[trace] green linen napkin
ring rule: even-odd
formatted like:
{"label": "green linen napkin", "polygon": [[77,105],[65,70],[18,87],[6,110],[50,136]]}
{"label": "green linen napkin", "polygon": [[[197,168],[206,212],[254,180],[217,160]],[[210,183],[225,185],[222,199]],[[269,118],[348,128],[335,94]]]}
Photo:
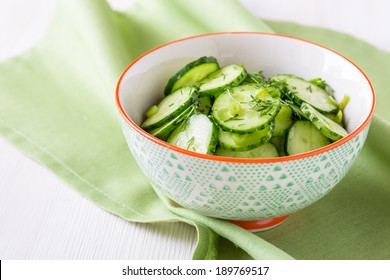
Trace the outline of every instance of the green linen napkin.
{"label": "green linen napkin", "polygon": [[[44,39],[34,48],[22,56],[0,64],[0,134],[26,153],[46,166],[81,194],[93,201],[99,206],[127,220],[135,222],[184,222],[194,225],[199,238],[192,258],[200,259],[288,259],[292,257],[302,259],[390,259],[390,207],[390,185],[387,174],[390,157],[390,149],[383,140],[390,138],[390,114],[385,106],[389,101],[389,83],[383,74],[390,69],[390,55],[347,35],[316,28],[309,28],[288,23],[264,22],[254,17],[235,1],[179,0],[169,1],[159,0],[135,1],[126,13],[112,11],[104,1],[88,0],[57,0],[53,21]],[[373,122],[366,146],[348,175],[331,193],[317,203],[293,215],[279,227],[270,231],[254,234],[245,231],[229,223],[200,215],[192,211],[176,207],[164,196],[155,192],[135,163],[123,138],[113,96],[116,81],[125,66],[137,56],[153,47],[177,38],[214,31],[272,31],[289,34],[315,41],[337,50],[356,62],[372,79],[378,95],[378,113]]]}

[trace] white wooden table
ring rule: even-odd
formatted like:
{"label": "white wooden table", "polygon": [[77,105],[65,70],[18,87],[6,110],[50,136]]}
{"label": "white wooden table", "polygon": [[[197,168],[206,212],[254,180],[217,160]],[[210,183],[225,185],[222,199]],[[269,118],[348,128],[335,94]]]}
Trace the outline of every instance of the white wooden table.
{"label": "white wooden table", "polygon": [[[74,191],[45,168],[23,154],[0,138],[0,259],[190,259],[196,242],[196,235],[194,227],[181,223],[141,224],[128,222],[101,209]],[[390,19],[387,14],[390,9],[390,1],[382,0],[331,0],[323,1],[301,0],[240,0],[250,11],[262,18],[289,21],[325,27],[349,33],[366,40],[385,50],[390,51]],[[31,47],[40,37],[49,23],[51,0],[0,0],[0,61],[18,54]],[[122,4],[130,0],[112,0],[112,2]]]}

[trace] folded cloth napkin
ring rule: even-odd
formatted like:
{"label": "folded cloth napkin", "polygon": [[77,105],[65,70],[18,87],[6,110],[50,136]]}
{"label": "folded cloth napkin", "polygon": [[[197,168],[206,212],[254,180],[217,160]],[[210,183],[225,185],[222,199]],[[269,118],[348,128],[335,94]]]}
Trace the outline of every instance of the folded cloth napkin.
{"label": "folded cloth napkin", "polygon": [[[199,238],[193,255],[194,259],[334,259],[390,259],[390,207],[390,184],[387,173],[390,160],[390,148],[384,139],[390,139],[390,112],[385,108],[390,99],[389,82],[383,74],[390,71],[390,55],[347,35],[322,29],[305,27],[289,23],[264,22],[251,15],[237,1],[177,0],[162,0],[134,1],[126,12],[114,12],[104,1],[86,0],[57,0],[53,21],[44,39],[36,47],[19,57],[0,64],[0,134],[27,154],[46,166],[81,194],[93,201],[99,206],[129,221],[146,223],[155,222],[185,222],[195,226]],[[179,208],[163,195],[155,192],[132,158],[122,134],[113,95],[116,82],[124,67],[142,53],[160,44],[186,36],[215,31],[263,31],[289,34],[318,42],[342,53],[359,64],[372,80],[378,95],[377,115],[373,121],[365,148],[347,176],[330,194],[313,205],[293,215],[280,226],[270,231],[253,234],[227,222],[203,216],[187,209]]]}

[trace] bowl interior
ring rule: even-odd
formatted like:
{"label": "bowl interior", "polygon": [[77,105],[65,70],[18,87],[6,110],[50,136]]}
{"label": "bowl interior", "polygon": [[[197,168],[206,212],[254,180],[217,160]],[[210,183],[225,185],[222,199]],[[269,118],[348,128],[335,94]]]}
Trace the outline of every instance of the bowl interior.
{"label": "bowl interior", "polygon": [[299,39],[272,34],[256,33],[221,33],[206,35],[179,40],[154,49],[140,57],[127,68],[120,81],[118,88],[118,97],[120,105],[131,120],[138,125],[142,122],[144,112],[151,106],[163,98],[163,90],[169,78],[189,62],[203,56],[215,56],[221,66],[233,63],[244,65],[248,71],[263,71],[266,77],[283,73],[293,74],[308,79],[320,77],[327,81],[335,90],[335,99],[340,102],[345,94],[350,95],[350,101],[344,111],[344,121],[348,132],[352,132],[360,127],[369,118],[374,102],[374,95],[369,81],[359,68],[342,56],[330,50],[315,44]]}

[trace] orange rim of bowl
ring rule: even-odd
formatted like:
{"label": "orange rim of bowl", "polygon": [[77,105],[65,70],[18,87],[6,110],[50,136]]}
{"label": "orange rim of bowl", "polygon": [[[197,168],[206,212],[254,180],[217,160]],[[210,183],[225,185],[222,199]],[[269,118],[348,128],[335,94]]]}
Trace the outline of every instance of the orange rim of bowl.
{"label": "orange rim of bowl", "polygon": [[[239,163],[262,163],[279,162],[302,159],[323,153],[338,147],[349,141],[357,135],[369,124],[374,112],[376,102],[376,98],[373,86],[366,74],[352,61],[339,53],[331,49],[307,40],[291,36],[264,32],[217,32],[213,33],[207,33],[183,38],[165,43],[150,50],[141,55],[130,63],[121,74],[118,80],[115,92],[115,97],[116,105],[121,115],[129,125],[145,138],[159,145],[182,154],[206,160]],[[130,68],[140,60],[149,54],[166,46],[180,42],[196,38],[219,35],[256,35],[273,36],[296,40],[310,44],[331,52],[339,56],[351,64],[364,76],[370,87],[372,95],[372,105],[369,113],[367,117],[361,125],[350,133],[345,137],[326,146],[309,152],[295,155],[272,158],[236,158],[216,156],[216,155],[203,154],[191,151],[174,146],[148,133],[135,123],[126,113],[121,103],[119,96],[119,89],[123,78]]]}

